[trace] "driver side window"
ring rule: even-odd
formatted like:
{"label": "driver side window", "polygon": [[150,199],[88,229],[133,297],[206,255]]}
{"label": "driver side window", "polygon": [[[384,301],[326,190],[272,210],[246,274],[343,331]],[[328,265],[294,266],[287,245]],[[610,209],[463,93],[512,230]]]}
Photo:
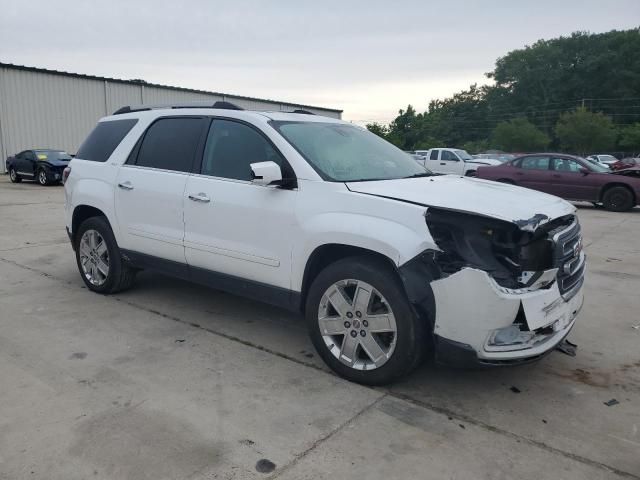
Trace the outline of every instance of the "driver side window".
{"label": "driver side window", "polygon": [[553,158],[552,161],[553,169],[557,171],[564,172],[569,172],[576,173],[580,172],[581,165],[577,162],[573,160],[564,158]]}
{"label": "driver side window", "polygon": [[443,149],[441,156],[441,160],[450,161],[457,161],[459,160],[456,155],[452,152],[444,150]]}
{"label": "driver side window", "polygon": [[280,155],[265,138],[252,128],[242,123],[227,120],[215,119],[212,123],[207,139],[202,166],[201,173],[205,175],[247,181],[251,180],[251,171],[250,164],[259,162],[272,161],[282,167],[284,162]]}

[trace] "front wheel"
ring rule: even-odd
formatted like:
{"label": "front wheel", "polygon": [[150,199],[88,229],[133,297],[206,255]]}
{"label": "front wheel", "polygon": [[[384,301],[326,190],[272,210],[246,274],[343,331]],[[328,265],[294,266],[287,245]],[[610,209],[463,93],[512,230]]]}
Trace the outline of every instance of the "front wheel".
{"label": "front wheel", "polygon": [[115,293],[129,288],[134,283],[136,271],[131,268],[123,262],[121,253],[109,224],[104,217],[93,217],[84,221],[75,234],[76,244],[75,250],[77,265],[86,286],[94,292],[106,294]]}
{"label": "front wheel", "polygon": [[38,170],[37,176],[37,180],[39,184],[43,186],[47,186],[49,183],[49,181],[47,173],[45,169],[42,168]]}
{"label": "front wheel", "polygon": [[311,339],[316,349],[327,365],[339,375],[351,381],[369,385],[379,385],[388,383],[408,373],[419,364],[425,349],[423,325],[412,309],[401,285],[391,268],[382,262],[363,257],[351,257],[334,263],[325,268],[312,283],[307,297],[305,313]]}
{"label": "front wheel", "polygon": [[619,212],[627,211],[633,208],[635,204],[633,194],[628,188],[620,186],[616,186],[608,189],[603,196],[603,205],[608,210]]}

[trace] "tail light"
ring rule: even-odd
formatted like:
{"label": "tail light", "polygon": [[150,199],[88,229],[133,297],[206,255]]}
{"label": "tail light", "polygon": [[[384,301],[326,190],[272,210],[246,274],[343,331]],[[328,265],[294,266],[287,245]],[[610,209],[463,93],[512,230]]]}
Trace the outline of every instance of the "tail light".
{"label": "tail light", "polygon": [[68,178],[71,172],[71,168],[72,167],[68,166],[63,170],[62,179],[62,183],[64,184]]}

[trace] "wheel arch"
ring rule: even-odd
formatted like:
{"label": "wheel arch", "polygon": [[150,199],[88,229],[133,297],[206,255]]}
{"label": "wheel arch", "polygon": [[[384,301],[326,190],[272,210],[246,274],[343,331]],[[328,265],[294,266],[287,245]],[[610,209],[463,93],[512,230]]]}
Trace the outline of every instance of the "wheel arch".
{"label": "wheel arch", "polygon": [[393,259],[377,251],[358,246],[338,243],[327,243],[316,247],[308,258],[304,270],[301,287],[301,299],[300,306],[303,311],[310,286],[321,271],[329,265],[345,258],[352,257],[367,257],[388,266],[400,282],[401,280],[397,266]]}
{"label": "wheel arch", "polygon": [[610,182],[603,186],[600,191],[598,199],[600,201],[602,201],[606,192],[612,188],[617,187],[622,187],[628,190],[631,194],[633,198],[634,206],[639,201],[633,188],[627,184],[622,182]]}
{"label": "wheel arch", "polygon": [[100,209],[90,205],[85,204],[81,204],[76,206],[73,211],[72,218],[71,233],[74,246],[76,242],[76,235],[79,228],[82,223],[86,220],[93,217],[103,217],[111,227],[111,223],[108,218],[106,214]]}

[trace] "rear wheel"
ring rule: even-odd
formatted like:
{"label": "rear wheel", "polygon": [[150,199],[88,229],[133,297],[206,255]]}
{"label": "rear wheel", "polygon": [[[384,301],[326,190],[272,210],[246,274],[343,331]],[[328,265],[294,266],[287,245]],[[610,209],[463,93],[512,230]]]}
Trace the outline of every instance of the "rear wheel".
{"label": "rear wheel", "polygon": [[391,269],[382,262],[363,257],[351,257],[329,265],[320,273],[311,286],[307,297],[305,313],[312,342],[319,354],[331,369],[344,378],[363,384],[375,385],[386,384],[407,373],[419,364],[425,349],[423,326],[414,313],[398,280]]}
{"label": "rear wheel", "polygon": [[124,263],[118,246],[110,226],[104,217],[93,217],[84,221],[80,226],[75,236],[76,240],[76,258],[79,271],[86,286],[92,291],[105,294],[114,293],[130,288],[135,279],[136,271]]}
{"label": "rear wheel", "polygon": [[608,210],[619,212],[627,211],[633,208],[635,203],[633,193],[628,188],[620,186],[616,186],[608,189],[603,196],[603,205]]}
{"label": "rear wheel", "polygon": [[14,167],[10,167],[9,169],[9,173],[10,179],[12,183],[19,183],[23,180],[22,179],[17,173],[17,172]]}

